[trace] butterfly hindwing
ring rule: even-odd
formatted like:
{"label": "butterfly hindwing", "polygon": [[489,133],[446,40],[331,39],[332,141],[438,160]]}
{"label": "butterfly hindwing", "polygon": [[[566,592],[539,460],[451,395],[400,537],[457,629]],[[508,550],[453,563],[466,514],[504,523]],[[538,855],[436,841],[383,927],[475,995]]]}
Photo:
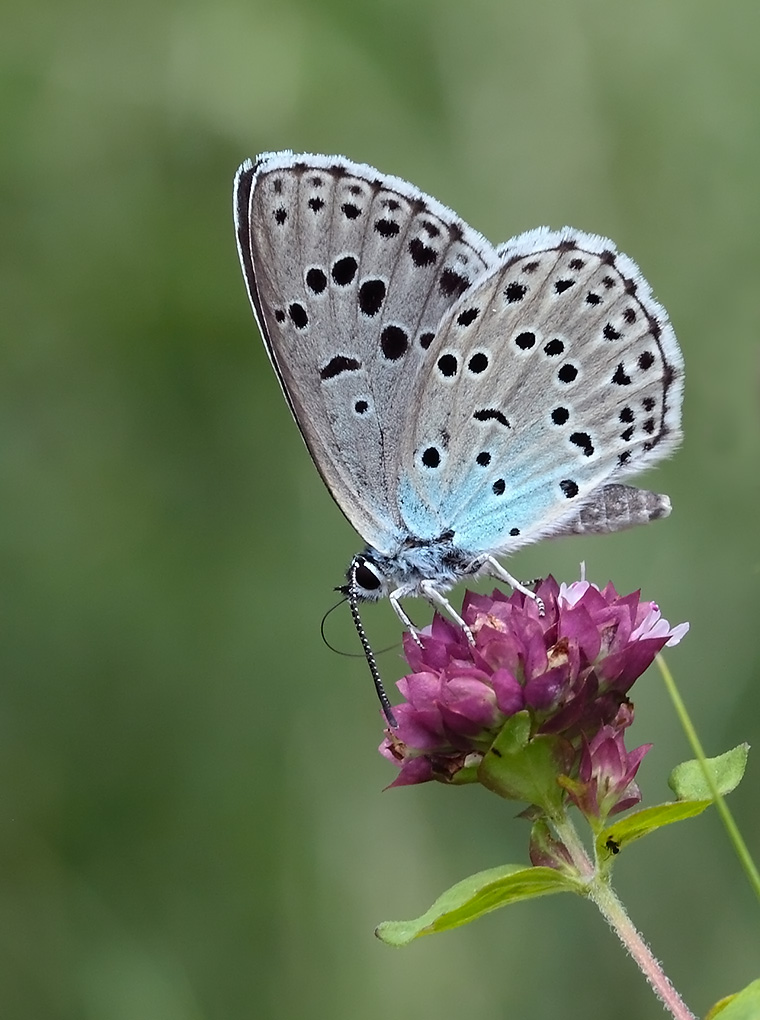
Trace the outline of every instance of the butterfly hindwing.
{"label": "butterfly hindwing", "polygon": [[554,233],[542,228],[517,238],[498,249],[503,261],[466,293],[445,317],[431,351],[433,362],[413,398],[417,412],[405,444],[399,491],[400,513],[410,531],[427,539],[451,530],[453,544],[474,554],[510,550],[559,530],[604,483],[640,471],[668,453],[680,439],[682,360],[669,320],[631,259],[617,253],[610,241],[568,229]]}
{"label": "butterfly hindwing", "polygon": [[235,182],[235,208],[238,245],[249,294],[264,340],[289,404],[313,458],[335,500],[360,534],[379,551],[390,551],[407,532],[397,496],[402,448],[421,374],[427,371],[438,328],[447,311],[500,261],[493,247],[448,209],[405,182],[338,157],[276,153],[242,164]]}

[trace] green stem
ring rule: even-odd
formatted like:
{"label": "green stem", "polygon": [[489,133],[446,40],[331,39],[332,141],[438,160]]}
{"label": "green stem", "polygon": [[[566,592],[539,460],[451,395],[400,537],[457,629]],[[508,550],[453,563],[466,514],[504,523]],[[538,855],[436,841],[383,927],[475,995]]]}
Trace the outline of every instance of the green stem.
{"label": "green stem", "polygon": [[743,868],[756,895],[760,900],[760,874],[743,839],[725,800],[718,790],[713,776],[707,765],[705,753],[683,701],[679,693],[674,679],[662,655],[658,654],[657,663],[687,739],[700,766],[725,829]]}
{"label": "green stem", "polygon": [[559,836],[565,845],[580,876],[586,880],[586,895],[598,908],[640,969],[656,995],[675,1020],[696,1020],[695,1015],[688,1009],[643,938],[631,921],[625,909],[606,878],[597,873],[574,826],[567,815],[553,816],[551,820]]}

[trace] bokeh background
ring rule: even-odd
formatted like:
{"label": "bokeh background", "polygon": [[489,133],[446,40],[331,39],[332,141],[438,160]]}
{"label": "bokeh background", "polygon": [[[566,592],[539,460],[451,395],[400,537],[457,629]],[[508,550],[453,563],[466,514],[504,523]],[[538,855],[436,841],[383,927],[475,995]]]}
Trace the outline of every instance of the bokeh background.
{"label": "bokeh background", "polygon": [[[2,647],[0,710],[0,1013],[9,1020],[188,1020],[556,1016],[633,1018],[662,1015],[640,976],[589,904],[559,897],[518,905],[460,931],[393,951],[372,937],[378,920],[416,916],[447,885],[476,870],[526,858],[528,825],[483,791],[429,786],[382,793],[395,772],[375,753],[382,729],[363,661],[334,655],[320,641],[319,624],[358,540],[325,492],[292,423],[256,332],[237,264],[230,213],[232,176],[241,158],[276,147],[342,153],[409,179],[451,206],[495,242],[537,224],[571,225],[609,235],[637,260],[672,316],[687,362],[684,446],[644,481],[673,497],[673,516],[648,528],[605,538],[561,540],[526,549],[509,564],[517,576],[575,578],[583,558],[591,578],[655,598],[671,621],[691,620],[690,637],[668,656],[710,753],[760,738],[758,659],[760,455],[760,81],[755,0],[640,0],[636,4],[581,0],[172,0],[30,0],[4,12],[2,35],[2,372],[0,376]],[[696,1012],[758,975],[758,909],[713,812],[638,843],[618,860],[617,887],[676,984]],[[666,775],[689,752],[655,670],[637,685],[635,743],[656,743],[640,774],[647,804],[667,798]],[[751,846],[760,853],[757,757],[731,802]],[[377,648],[398,642],[399,629],[387,605],[368,608],[365,621]],[[345,609],[327,622],[333,644],[357,650]],[[404,672],[397,647],[380,658],[389,681]]]}

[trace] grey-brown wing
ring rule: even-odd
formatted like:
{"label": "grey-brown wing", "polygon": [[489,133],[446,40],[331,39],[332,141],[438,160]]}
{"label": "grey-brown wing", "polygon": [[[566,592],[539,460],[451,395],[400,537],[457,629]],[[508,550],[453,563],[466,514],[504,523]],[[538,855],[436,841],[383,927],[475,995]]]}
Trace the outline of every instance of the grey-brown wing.
{"label": "grey-brown wing", "polygon": [[272,153],[241,165],[235,181],[234,209],[240,259],[253,308],[268,351],[286,397],[314,461],[335,500],[360,534],[380,552],[390,552],[406,532],[397,497],[401,445],[416,410],[412,403],[443,315],[499,260],[494,248],[451,211],[405,182],[342,157]]}

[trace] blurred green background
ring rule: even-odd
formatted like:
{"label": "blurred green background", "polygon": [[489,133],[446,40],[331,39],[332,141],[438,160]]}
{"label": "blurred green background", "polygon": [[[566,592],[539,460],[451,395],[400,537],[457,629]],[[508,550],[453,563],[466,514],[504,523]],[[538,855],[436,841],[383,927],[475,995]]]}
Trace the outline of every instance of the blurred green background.
{"label": "blurred green background", "polygon": [[[289,416],[253,323],[239,272],[231,222],[231,180],[240,159],[276,147],[339,153],[403,176],[451,206],[495,242],[542,222],[606,233],[637,260],[673,319],[687,365],[684,446],[645,481],[674,499],[670,520],[609,538],[567,539],[526,549],[508,564],[517,576],[573,579],[583,558],[591,578],[656,599],[671,622],[692,621],[690,637],[668,656],[711,754],[760,735],[758,624],[760,467],[760,207],[760,18],[755,0],[645,0],[634,4],[585,0],[321,0],[31,1],[4,11],[2,36],[2,393],[0,401],[3,680],[0,707],[0,1013],[5,1020],[191,1020],[554,1016],[636,1018],[662,1015],[642,979],[591,906],[567,897],[522,904],[457,932],[391,951],[372,937],[377,921],[417,915],[447,885],[476,870],[526,858],[528,825],[483,791],[429,786],[382,793],[396,772],[375,753],[382,728],[364,662],[334,655],[321,643],[318,625],[358,541],[325,492]],[[696,1012],[758,975],[758,910],[713,812],[638,843],[617,862],[617,887],[673,980]],[[655,741],[640,774],[647,804],[667,798],[666,775],[689,752],[654,670],[638,684],[632,744]],[[732,803],[751,845],[760,850],[757,757]],[[377,648],[398,642],[399,628],[385,604],[366,610],[366,624]],[[349,651],[357,645],[344,609],[327,622],[331,641]],[[380,658],[390,682],[404,671],[396,648]]]}

